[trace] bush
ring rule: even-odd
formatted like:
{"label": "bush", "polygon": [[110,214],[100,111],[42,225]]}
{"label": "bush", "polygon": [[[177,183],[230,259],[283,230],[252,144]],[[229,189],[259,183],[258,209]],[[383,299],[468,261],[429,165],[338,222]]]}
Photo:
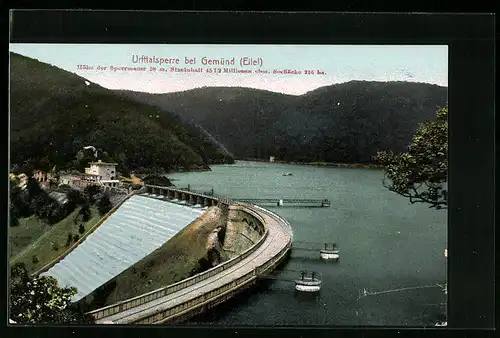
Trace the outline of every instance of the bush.
{"label": "bush", "polygon": [[72,233],[68,233],[67,241],[66,243],[66,247],[70,246],[74,236]]}
{"label": "bush", "polygon": [[10,280],[9,279],[10,291],[9,308],[10,318],[14,318],[17,323],[30,325],[37,324],[93,324],[92,320],[78,309],[77,306],[71,304],[71,297],[78,293],[76,288],[60,288],[55,278],[42,276],[43,277],[34,277],[29,275],[24,264],[18,264],[11,267]]}
{"label": "bush", "polygon": [[72,212],[76,207],[76,206],[84,204],[85,201],[84,196],[80,191],[75,189],[70,189],[66,194],[68,201],[67,200],[66,207],[68,208],[68,212]]}
{"label": "bush", "polygon": [[75,234],[73,237],[73,241],[76,243],[79,239],[80,238],[78,234]]}
{"label": "bush", "polygon": [[89,203],[94,205],[96,197],[101,191],[101,189],[99,186],[95,185],[90,185],[84,188],[84,195]]}
{"label": "bush", "polygon": [[17,216],[12,213],[11,212],[10,219],[10,226],[13,227],[18,226],[19,224],[19,220]]}
{"label": "bush", "polygon": [[54,202],[48,205],[51,209],[51,210],[47,218],[48,222],[52,225],[59,222],[64,219],[67,215],[68,214],[64,207],[60,206],[57,202]]}
{"label": "bush", "polygon": [[52,242],[52,248],[54,251],[58,251],[59,249],[59,248],[58,244],[54,242],[53,244]]}
{"label": "bush", "polygon": [[83,222],[85,222],[89,221],[91,217],[91,213],[89,204],[84,204],[79,212],[79,216],[80,215]]}
{"label": "bush", "polygon": [[111,202],[108,194],[104,194],[99,200],[97,204],[98,210],[100,215],[104,215],[109,211],[110,211],[112,207],[112,203]]}
{"label": "bush", "polygon": [[39,262],[39,258],[35,255],[33,255],[32,258],[32,262],[33,264],[37,264]]}
{"label": "bush", "polygon": [[85,228],[83,224],[80,224],[79,227],[78,232],[79,230],[79,234],[83,234],[85,232]]}
{"label": "bush", "polygon": [[72,190],[71,186],[66,184],[63,184],[59,185],[57,189],[55,191],[64,193],[68,193],[71,189]]}

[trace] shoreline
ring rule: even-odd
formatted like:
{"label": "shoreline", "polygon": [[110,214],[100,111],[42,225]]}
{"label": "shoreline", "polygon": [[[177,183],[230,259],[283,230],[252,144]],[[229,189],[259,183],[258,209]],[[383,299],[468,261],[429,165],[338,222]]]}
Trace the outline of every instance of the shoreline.
{"label": "shoreline", "polygon": [[385,168],[381,165],[374,164],[352,163],[323,162],[319,161],[315,162],[299,162],[274,160],[273,162],[269,162],[269,160],[259,159],[236,159],[236,161],[246,161],[253,162],[272,163],[284,164],[297,165],[309,166],[322,167],[341,168],[374,169],[382,169]]}
{"label": "shoreline", "polygon": [[[352,163],[321,162],[297,162],[289,161],[291,162],[277,160],[270,162],[268,160],[260,159],[235,159],[235,163],[237,161],[260,162],[263,163],[272,163],[292,165],[310,166],[314,167],[337,168],[360,169],[382,169],[385,168],[381,165],[374,164]],[[193,168],[188,170],[181,169],[166,171],[161,173],[157,173],[156,175],[165,176],[172,174],[178,173],[201,172],[207,172],[213,170],[209,167],[206,168],[202,167],[197,168]],[[211,165],[220,165],[218,163]],[[137,175],[141,176],[139,173],[134,174]]]}

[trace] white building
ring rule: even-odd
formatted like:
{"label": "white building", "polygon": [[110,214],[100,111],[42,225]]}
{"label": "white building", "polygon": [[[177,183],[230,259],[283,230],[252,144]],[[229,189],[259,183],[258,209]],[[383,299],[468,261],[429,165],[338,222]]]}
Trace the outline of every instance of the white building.
{"label": "white building", "polygon": [[96,175],[98,182],[106,186],[115,187],[119,185],[119,180],[116,171],[116,167],[117,163],[102,162],[100,159],[98,162],[90,162],[90,167],[85,169],[85,174]]}

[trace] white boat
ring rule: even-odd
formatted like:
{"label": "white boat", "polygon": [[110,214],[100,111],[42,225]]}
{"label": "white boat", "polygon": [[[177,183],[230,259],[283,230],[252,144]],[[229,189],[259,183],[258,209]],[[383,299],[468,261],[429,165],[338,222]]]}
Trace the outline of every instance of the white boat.
{"label": "white boat", "polygon": [[339,250],[334,249],[334,250],[325,249],[321,249],[320,252],[320,257],[323,259],[328,260],[332,259],[334,260],[338,260],[339,258]]}
{"label": "white boat", "polygon": [[292,176],[292,173],[288,172],[284,173],[283,172],[283,176]]}
{"label": "white boat", "polygon": [[320,290],[321,286],[321,280],[314,278],[308,277],[303,278],[305,279],[299,279],[295,281],[295,288],[297,291],[308,292],[316,292]]}
{"label": "white boat", "polygon": [[435,327],[445,327],[447,326],[447,322],[437,322],[435,325]]}

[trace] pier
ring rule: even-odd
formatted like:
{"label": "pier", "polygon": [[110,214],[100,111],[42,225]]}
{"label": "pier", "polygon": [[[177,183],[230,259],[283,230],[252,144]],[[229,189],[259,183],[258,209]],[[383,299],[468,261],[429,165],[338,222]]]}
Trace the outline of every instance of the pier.
{"label": "pier", "polygon": [[332,205],[328,199],[308,199],[286,198],[234,198],[234,200],[242,202],[247,203],[258,205],[267,205],[271,204],[282,207],[285,206],[293,206],[316,207],[329,207]]}

